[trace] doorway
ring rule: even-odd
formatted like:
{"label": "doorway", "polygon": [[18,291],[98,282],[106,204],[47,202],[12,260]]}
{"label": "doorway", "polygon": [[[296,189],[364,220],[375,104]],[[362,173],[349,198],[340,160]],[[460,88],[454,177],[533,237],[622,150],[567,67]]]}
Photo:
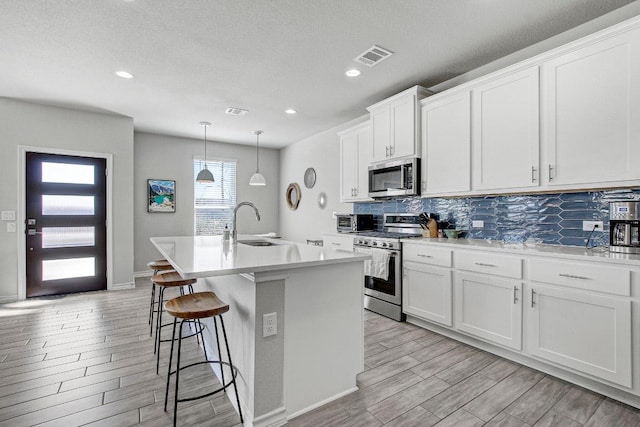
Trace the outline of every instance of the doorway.
{"label": "doorway", "polygon": [[27,151],[25,161],[25,247],[26,297],[56,295],[107,289],[107,193],[106,182],[107,160],[103,158],[35,152]]}

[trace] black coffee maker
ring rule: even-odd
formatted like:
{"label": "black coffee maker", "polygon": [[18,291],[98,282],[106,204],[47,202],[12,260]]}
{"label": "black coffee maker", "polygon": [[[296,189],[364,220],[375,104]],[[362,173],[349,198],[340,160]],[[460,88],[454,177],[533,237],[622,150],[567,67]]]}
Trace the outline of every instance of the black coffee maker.
{"label": "black coffee maker", "polygon": [[640,202],[634,201],[611,201],[610,205],[610,252],[640,254]]}

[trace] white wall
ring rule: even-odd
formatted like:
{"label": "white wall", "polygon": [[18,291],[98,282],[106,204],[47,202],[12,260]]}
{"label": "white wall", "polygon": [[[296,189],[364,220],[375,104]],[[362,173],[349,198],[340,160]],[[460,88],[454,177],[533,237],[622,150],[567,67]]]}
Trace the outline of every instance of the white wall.
{"label": "white wall", "polygon": [[[135,259],[134,267],[136,272],[145,271],[147,262],[158,258],[159,254],[149,241],[150,237],[159,236],[193,235],[194,223],[193,194],[193,156],[204,156],[204,141],[200,140],[136,132],[134,136],[135,171],[134,175]],[[252,187],[248,185],[251,175],[255,172],[256,152],[255,146],[236,145],[211,141],[207,141],[207,158],[237,159],[237,202],[248,201],[253,202],[260,211],[261,221],[257,221],[253,210],[248,207],[241,208],[238,212],[238,233],[243,234],[278,232],[278,219],[279,159],[277,150],[260,148],[260,170],[267,180],[267,187]],[[147,192],[147,179],[167,179],[176,181],[176,213],[148,213],[146,204]]]}
{"label": "white wall", "polygon": [[[3,184],[0,188],[0,210],[18,211],[18,145],[96,153],[109,153],[113,155],[113,220],[112,224],[113,246],[113,285],[133,284],[133,190],[131,184],[133,177],[133,119],[126,117],[47,106],[0,97],[0,178]],[[18,224],[18,233],[7,233],[4,221],[0,226],[0,272],[0,301],[15,300],[18,294],[18,275],[24,275],[18,268],[18,257],[24,258],[24,253],[18,253],[18,239],[24,239],[24,225]]]}
{"label": "white wall", "polygon": [[[332,217],[332,212],[343,213],[353,213],[352,203],[340,203],[340,148],[338,131],[362,122],[368,119],[368,114],[338,127],[322,132],[285,148],[280,151],[280,232],[285,239],[304,243],[308,239],[322,239],[322,233],[335,232],[335,221]],[[302,196],[298,209],[294,211],[289,209],[286,203],[285,194],[287,187],[290,183],[298,183],[301,189]],[[304,184],[304,172],[309,167],[314,167],[317,177],[315,186],[309,190]],[[328,198],[326,209],[320,209],[317,200],[320,192],[326,193]]]}

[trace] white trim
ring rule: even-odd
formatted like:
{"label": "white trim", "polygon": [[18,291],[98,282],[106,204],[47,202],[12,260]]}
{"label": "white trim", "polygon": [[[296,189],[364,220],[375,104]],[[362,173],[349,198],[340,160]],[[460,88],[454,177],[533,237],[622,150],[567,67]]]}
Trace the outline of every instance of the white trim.
{"label": "white trim", "polygon": [[284,407],[280,407],[270,412],[255,418],[249,422],[245,421],[245,425],[256,427],[276,427],[284,425],[287,422],[286,411]]}
{"label": "white trim", "polygon": [[153,272],[150,270],[142,270],[144,271],[140,271],[134,272],[134,279],[139,278],[153,277]]}
{"label": "white trim", "polygon": [[298,411],[294,413],[287,416],[287,420],[290,420],[303,414],[313,410],[319,407],[327,404],[333,401],[359,390],[359,387],[354,387],[349,389],[330,397]]}
{"label": "white trim", "polygon": [[0,296],[0,304],[7,303],[15,302],[19,299],[17,299],[17,295],[7,295],[3,296]]}
{"label": "white trim", "polygon": [[129,283],[124,283],[112,284],[110,288],[107,290],[113,290],[113,291],[117,290],[134,289],[135,287],[135,283],[133,282],[127,282]]}
{"label": "white trim", "polygon": [[18,228],[16,233],[17,247],[17,266],[18,300],[26,300],[26,258],[25,226],[26,214],[25,210],[26,202],[26,152],[32,152],[59,155],[100,158],[106,159],[107,174],[106,179],[106,219],[107,223],[106,238],[106,258],[107,290],[118,289],[123,289],[123,286],[134,287],[133,283],[113,285],[113,185],[112,181],[113,159],[113,154],[69,150],[35,146],[17,145],[18,199],[16,213],[16,217]]}

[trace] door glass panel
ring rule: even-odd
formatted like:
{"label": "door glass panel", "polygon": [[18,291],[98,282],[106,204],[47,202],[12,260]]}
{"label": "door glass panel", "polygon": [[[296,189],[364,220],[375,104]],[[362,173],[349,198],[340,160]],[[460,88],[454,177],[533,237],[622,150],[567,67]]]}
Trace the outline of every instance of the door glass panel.
{"label": "door glass panel", "polygon": [[94,207],[94,196],[79,196],[57,195],[42,195],[42,215],[94,215],[95,210]]}
{"label": "door glass panel", "polygon": [[61,163],[42,162],[42,182],[55,183],[82,184],[94,184],[94,165],[85,165]]}
{"label": "door glass panel", "polygon": [[95,227],[42,227],[42,248],[55,248],[70,247],[93,246],[95,245]]}
{"label": "door glass panel", "polygon": [[95,257],[88,257],[86,258],[58,259],[59,260],[42,260],[42,281],[65,279],[83,277],[90,277],[95,275]]}

